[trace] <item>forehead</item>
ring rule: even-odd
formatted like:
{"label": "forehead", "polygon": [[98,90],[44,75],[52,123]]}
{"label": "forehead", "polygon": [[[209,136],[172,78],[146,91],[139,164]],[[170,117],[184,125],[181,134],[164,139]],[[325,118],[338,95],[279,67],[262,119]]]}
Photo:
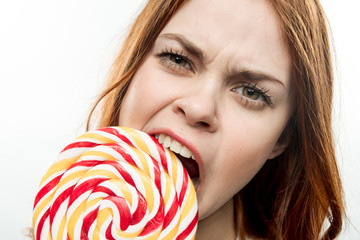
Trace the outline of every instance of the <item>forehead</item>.
{"label": "forehead", "polygon": [[285,79],[289,77],[290,60],[288,49],[284,43],[281,32],[281,25],[278,16],[270,4],[265,0],[190,0],[183,5],[165,27],[161,33],[177,33],[185,36],[191,41],[204,51],[208,61],[219,58],[231,68],[239,68],[243,67],[250,68],[261,71],[266,71],[280,78]]}

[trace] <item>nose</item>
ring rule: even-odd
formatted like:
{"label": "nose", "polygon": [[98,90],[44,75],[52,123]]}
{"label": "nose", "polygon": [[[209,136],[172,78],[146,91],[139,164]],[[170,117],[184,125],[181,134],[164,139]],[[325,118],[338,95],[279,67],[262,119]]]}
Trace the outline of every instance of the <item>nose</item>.
{"label": "nose", "polygon": [[175,100],[172,107],[174,112],[181,117],[185,118],[186,122],[191,126],[206,131],[211,132],[215,132],[218,127],[218,116],[217,118],[218,110],[218,104],[216,90],[216,86],[210,86],[204,87],[202,86],[193,86],[189,89],[185,89],[186,93],[181,97]]}

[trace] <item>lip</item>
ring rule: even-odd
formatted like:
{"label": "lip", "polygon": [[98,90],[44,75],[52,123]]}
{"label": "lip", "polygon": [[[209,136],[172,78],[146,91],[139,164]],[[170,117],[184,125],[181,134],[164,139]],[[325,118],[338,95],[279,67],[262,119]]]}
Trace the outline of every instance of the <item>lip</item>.
{"label": "lip", "polygon": [[163,134],[164,134],[169,136],[180,143],[181,144],[188,148],[194,155],[195,160],[198,165],[199,169],[199,176],[200,184],[203,176],[203,164],[201,156],[199,152],[193,144],[187,140],[181,137],[177,134],[171,130],[166,128],[158,128],[156,129],[152,129],[146,132],[150,135]]}

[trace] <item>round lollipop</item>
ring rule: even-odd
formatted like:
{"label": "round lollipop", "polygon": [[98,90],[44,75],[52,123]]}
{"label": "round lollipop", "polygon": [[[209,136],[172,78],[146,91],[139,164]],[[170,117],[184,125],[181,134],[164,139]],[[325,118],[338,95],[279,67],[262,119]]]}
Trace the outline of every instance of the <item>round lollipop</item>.
{"label": "round lollipop", "polygon": [[85,133],[63,149],[42,179],[34,204],[33,223],[34,232],[36,240],[43,239],[195,239],[197,225],[197,201],[194,187],[184,167],[172,152],[166,149],[154,138],[143,132],[129,128],[115,127],[109,127]]}

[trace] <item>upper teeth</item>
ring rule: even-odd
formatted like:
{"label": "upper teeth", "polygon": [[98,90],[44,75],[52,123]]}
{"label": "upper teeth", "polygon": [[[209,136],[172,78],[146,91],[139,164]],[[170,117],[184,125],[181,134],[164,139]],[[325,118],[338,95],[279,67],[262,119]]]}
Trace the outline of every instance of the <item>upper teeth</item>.
{"label": "upper teeth", "polygon": [[194,155],[193,154],[189,149],[170,137],[164,134],[158,134],[154,136],[156,137],[154,138],[158,139],[159,143],[163,145],[165,148],[169,148],[172,151],[184,157],[188,158],[192,157],[190,158],[194,159]]}

